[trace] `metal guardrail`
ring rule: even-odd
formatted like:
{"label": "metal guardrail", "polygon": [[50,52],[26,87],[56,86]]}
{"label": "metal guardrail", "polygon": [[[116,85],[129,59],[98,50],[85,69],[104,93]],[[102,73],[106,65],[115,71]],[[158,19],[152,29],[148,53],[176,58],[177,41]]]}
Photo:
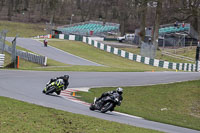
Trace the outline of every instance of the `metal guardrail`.
{"label": "metal guardrail", "polygon": [[[37,55],[33,53],[28,52],[20,50],[16,50],[16,56],[20,56],[19,57],[28,61],[36,63],[42,65],[46,66],[47,64],[47,57],[43,56]],[[12,53],[12,47],[11,47],[7,45],[5,45],[5,49],[4,50],[10,54]],[[1,50],[1,46],[0,48]]]}
{"label": "metal guardrail", "polygon": [[4,54],[0,54],[0,67],[4,67],[4,65],[5,55]]}

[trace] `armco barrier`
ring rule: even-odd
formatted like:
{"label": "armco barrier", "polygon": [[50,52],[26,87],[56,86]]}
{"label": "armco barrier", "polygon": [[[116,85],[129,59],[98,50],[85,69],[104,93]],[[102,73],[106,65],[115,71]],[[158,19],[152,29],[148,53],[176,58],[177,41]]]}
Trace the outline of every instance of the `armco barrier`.
{"label": "armco barrier", "polygon": [[[42,65],[46,66],[47,64],[47,57],[43,56],[36,55],[36,54],[20,50],[16,50],[16,56],[19,56],[21,58],[29,61],[32,62]],[[5,44],[5,49],[4,50],[10,54],[12,53],[12,48],[10,46],[6,45]]]}
{"label": "armco barrier", "polygon": [[4,65],[5,55],[4,54],[0,54],[0,67],[4,67]]}

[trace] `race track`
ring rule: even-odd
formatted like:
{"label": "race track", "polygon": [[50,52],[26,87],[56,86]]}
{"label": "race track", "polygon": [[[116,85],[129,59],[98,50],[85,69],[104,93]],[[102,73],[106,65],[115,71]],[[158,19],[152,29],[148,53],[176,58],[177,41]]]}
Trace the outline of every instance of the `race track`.
{"label": "race track", "polygon": [[[42,55],[54,60],[67,64],[76,65],[80,65],[97,66],[104,66],[96,63],[82,58],[71,54],[64,51],[58,49],[54,47],[48,46],[49,47],[44,47],[42,42],[35,40],[27,38],[17,38],[17,45],[23,48],[27,49],[36,53],[40,55]],[[6,40],[10,42],[15,38],[12,37],[6,37]]]}
{"label": "race track", "polygon": [[70,112],[96,117],[102,119],[123,123],[135,126],[153,129],[166,132],[175,133],[200,133],[200,131],[193,130],[161,123],[146,120],[141,118],[135,117],[126,116],[122,114],[114,113],[107,113],[105,114],[97,112],[90,111],[87,106],[82,104],[76,103],[59,96],[50,96],[42,94],[41,92],[44,87],[46,83],[50,78],[66,74],[70,74],[70,83],[69,88],[90,87],[115,86],[128,86],[145,85],[176,82],[191,80],[200,79],[200,73],[184,72],[149,72],[139,73],[141,72],[56,72],[22,71],[0,70],[0,96],[4,96],[36,104],[48,107],[50,107]]}

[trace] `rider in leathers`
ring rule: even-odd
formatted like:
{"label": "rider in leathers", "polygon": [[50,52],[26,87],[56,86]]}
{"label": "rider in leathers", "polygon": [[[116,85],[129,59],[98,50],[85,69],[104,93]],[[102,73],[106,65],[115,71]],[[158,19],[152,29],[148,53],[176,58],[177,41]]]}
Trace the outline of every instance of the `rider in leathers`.
{"label": "rider in leathers", "polygon": [[[65,75],[63,76],[58,77],[54,78],[53,78],[47,83],[48,85],[47,85],[47,88],[50,86],[48,86],[49,85],[53,82],[59,79],[62,79],[64,83],[64,86],[62,90],[68,89],[67,88],[69,84],[69,80],[68,82],[69,78],[69,75]],[[61,90],[57,91],[56,92],[58,96],[61,92]],[[47,91],[43,90],[43,94],[44,93]],[[46,89],[46,90],[47,90],[47,89]]]}
{"label": "rider in leathers", "polygon": [[[119,102],[118,104],[120,107],[121,103],[122,99],[123,101],[122,93],[123,95],[123,89],[119,87],[116,89],[117,90],[105,92],[101,95],[102,96],[95,100],[98,101],[102,99],[102,98],[107,96],[111,96],[115,93],[118,93],[119,95]],[[101,107],[103,105],[105,101],[102,100]],[[113,108],[111,111],[112,111],[115,109]],[[99,108],[101,108],[100,106]]]}

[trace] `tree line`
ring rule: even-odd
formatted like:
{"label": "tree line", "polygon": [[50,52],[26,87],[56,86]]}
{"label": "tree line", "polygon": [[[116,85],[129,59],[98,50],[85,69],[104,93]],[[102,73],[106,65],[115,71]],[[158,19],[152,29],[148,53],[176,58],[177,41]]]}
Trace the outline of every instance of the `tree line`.
{"label": "tree line", "polygon": [[155,41],[158,35],[159,24],[164,24],[173,23],[176,21],[188,23],[192,24],[192,25],[196,31],[200,32],[200,0],[0,0],[0,19],[12,20],[19,21],[36,23],[39,22],[49,22],[54,23],[57,25],[69,24],[72,18],[73,13],[73,23],[82,22],[91,20],[95,20],[99,21],[119,23],[120,25],[120,30],[122,34],[133,32],[136,28],[140,28],[141,32],[141,36],[144,37],[144,27],[154,26],[153,40]]}

